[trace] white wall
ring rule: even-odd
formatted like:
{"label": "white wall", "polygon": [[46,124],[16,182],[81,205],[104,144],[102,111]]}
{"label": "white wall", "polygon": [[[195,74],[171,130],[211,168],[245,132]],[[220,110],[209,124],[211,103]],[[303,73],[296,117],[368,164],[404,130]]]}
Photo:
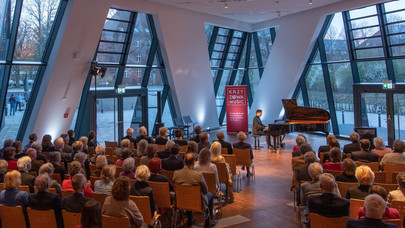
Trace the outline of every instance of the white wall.
{"label": "white wall", "polygon": [[282,104],[281,100],[291,98],[294,91],[322,26],[326,15],[350,9],[381,2],[383,1],[350,0],[352,1],[345,1],[295,14],[278,19],[256,24],[253,27],[254,30],[271,27],[279,24],[279,29],[259,85],[256,92],[249,116],[250,123],[255,115],[255,110],[259,108],[263,110],[263,114],[262,119],[264,123],[271,123],[280,118],[280,112],[282,109]]}

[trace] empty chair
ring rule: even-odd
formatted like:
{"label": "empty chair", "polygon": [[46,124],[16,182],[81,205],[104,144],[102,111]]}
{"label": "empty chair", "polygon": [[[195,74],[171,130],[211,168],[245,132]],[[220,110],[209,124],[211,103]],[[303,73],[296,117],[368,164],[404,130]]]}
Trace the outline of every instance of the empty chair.
{"label": "empty chair", "polygon": [[25,227],[26,223],[23,211],[21,206],[16,206],[12,207],[4,206],[0,204],[0,213],[1,223],[2,227],[7,228],[18,228]]}

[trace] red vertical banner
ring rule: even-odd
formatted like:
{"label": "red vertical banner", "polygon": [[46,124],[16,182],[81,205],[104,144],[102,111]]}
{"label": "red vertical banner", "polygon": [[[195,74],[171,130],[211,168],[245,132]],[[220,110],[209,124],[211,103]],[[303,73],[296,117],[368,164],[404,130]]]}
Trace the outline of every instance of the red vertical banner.
{"label": "red vertical banner", "polygon": [[227,132],[237,132],[239,131],[248,132],[248,112],[247,85],[242,85],[240,86],[226,86],[226,104]]}

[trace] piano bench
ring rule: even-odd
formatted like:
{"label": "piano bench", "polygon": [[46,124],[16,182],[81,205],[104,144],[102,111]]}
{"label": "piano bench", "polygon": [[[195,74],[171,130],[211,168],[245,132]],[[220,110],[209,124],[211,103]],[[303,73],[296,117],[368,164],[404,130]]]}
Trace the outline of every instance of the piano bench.
{"label": "piano bench", "polygon": [[263,135],[255,134],[257,135],[252,135],[254,138],[254,149],[263,148],[261,147],[260,146],[260,136],[265,136]]}

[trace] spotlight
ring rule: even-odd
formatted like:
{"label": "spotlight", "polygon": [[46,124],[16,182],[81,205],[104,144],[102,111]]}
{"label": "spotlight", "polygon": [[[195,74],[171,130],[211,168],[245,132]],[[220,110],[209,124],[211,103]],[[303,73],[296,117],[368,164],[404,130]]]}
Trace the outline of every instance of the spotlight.
{"label": "spotlight", "polygon": [[311,5],[313,3],[312,0],[309,0],[309,4]]}
{"label": "spotlight", "polygon": [[98,76],[97,75],[101,76],[102,79],[105,76],[107,69],[106,67],[97,67],[98,65],[98,63],[94,61],[92,62],[91,63],[91,69],[90,74],[94,76]]}

